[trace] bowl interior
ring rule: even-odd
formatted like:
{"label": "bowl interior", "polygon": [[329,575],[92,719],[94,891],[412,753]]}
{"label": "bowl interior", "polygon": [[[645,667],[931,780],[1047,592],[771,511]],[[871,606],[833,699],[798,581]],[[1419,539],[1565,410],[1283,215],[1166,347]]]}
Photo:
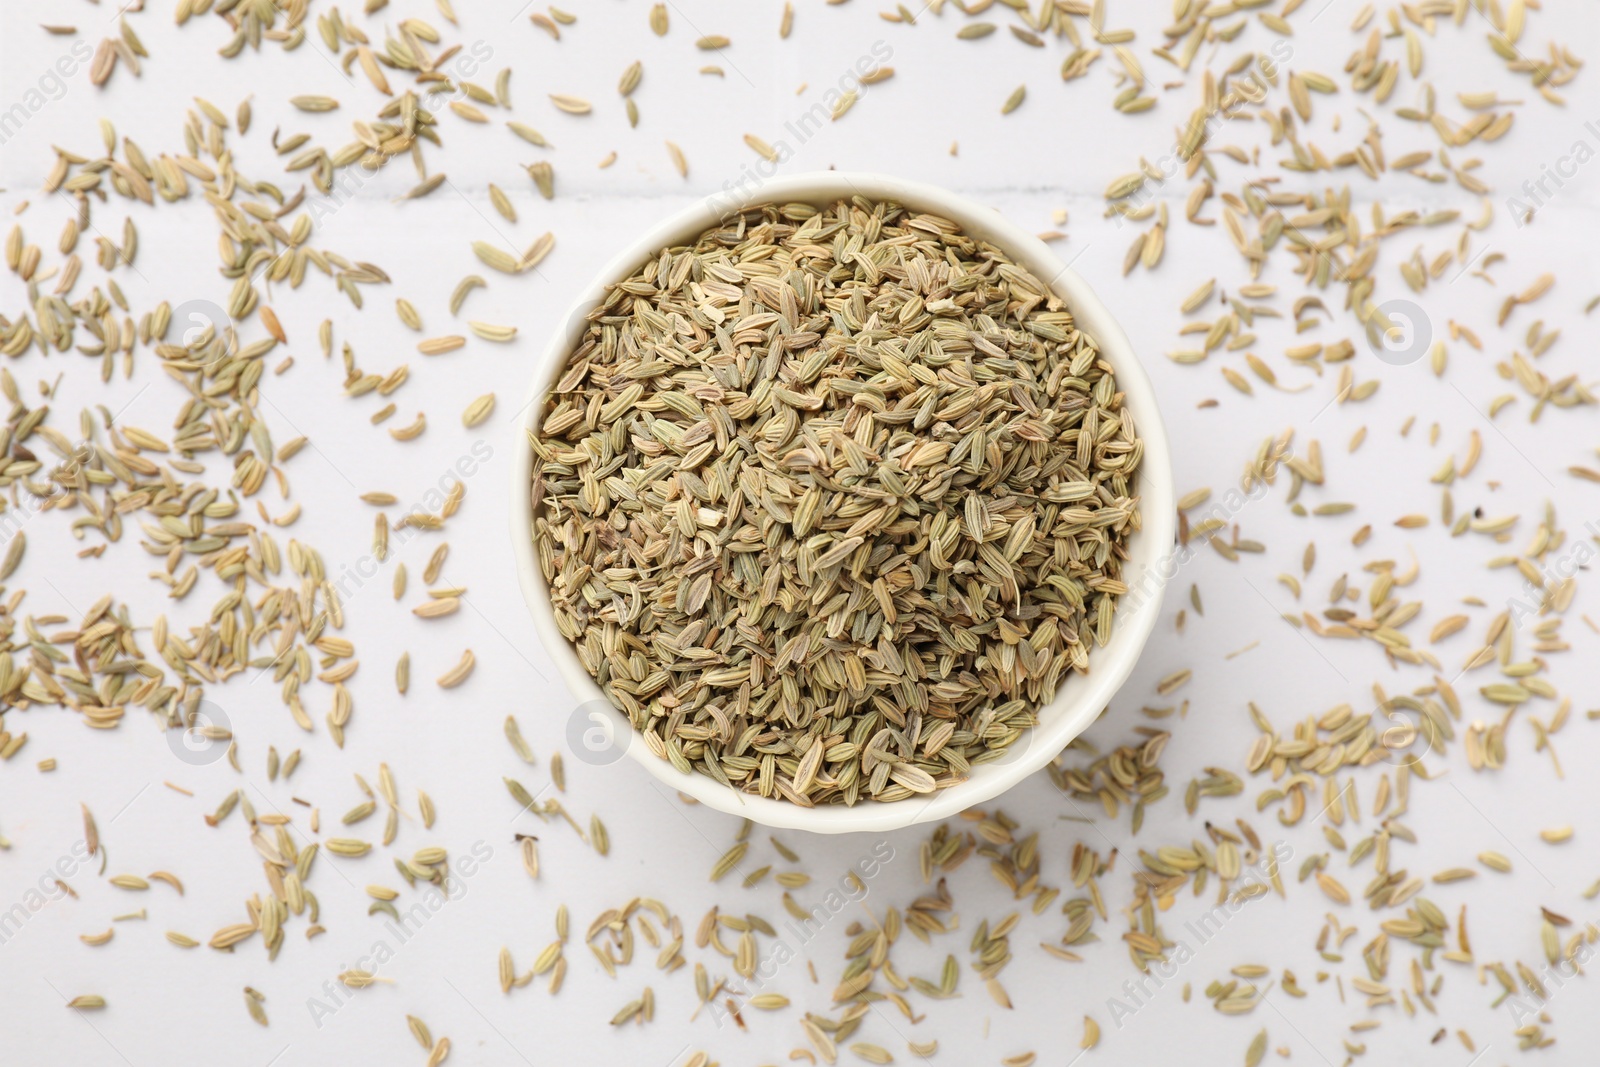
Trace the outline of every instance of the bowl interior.
{"label": "bowl interior", "polygon": [[[511,528],[520,584],[541,640],[573,695],[574,715],[600,720],[657,779],[710,807],[774,827],[822,832],[881,831],[942,819],[993,798],[1043,766],[1095,720],[1130,673],[1158,618],[1174,541],[1175,505],[1169,446],[1150,380],[1119,325],[1085,282],[1059,260],[1042,241],[1005,220],[998,212],[936,187],[876,174],[831,171],[769,180],[754,187],[716,194],[668,218],[614,258],[579,296],[541,358],[513,447]],[[1115,368],[1118,384],[1145,447],[1138,478],[1142,527],[1128,538],[1124,578],[1132,591],[1119,599],[1111,640],[1091,653],[1089,672],[1064,679],[1051,702],[1038,708],[1039,725],[1015,742],[1003,759],[975,767],[969,780],[932,794],[899,801],[804,807],[790,802],[738,793],[701,774],[684,774],[656,756],[612,707],[557,627],[532,545],[531,454],[524,434],[537,432],[546,396],[586,326],[585,316],[603,299],[607,286],[631,273],[663,247],[688,242],[732,212],[751,204],[797,202],[823,205],[854,196],[893,201],[952,220],[969,235],[1004,249],[1015,261],[1051,287]]]}

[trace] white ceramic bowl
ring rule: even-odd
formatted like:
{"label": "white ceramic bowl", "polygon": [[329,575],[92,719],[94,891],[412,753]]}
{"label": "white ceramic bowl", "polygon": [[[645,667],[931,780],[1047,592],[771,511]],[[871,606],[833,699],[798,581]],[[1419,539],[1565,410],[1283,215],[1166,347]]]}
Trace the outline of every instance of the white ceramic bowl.
{"label": "white ceramic bowl", "polygon": [[[877,174],[830,171],[770,179],[751,191],[716,194],[668,218],[623,249],[581,293],[538,364],[524,416],[514,430],[510,522],[520,584],[539,636],[575,700],[567,735],[581,758],[597,750],[606,754],[589,762],[609,762],[624,750],[662,782],[709,807],[774,827],[828,833],[862,831],[881,832],[947,817],[990,800],[1047,764],[1096,719],[1132,670],[1156,622],[1172,558],[1175,505],[1169,446],[1151,382],[1120,326],[1090,288],[1039,239],[1007,221],[997,211],[933,186]],[[1088,674],[1068,676],[1051,702],[1038,710],[1040,724],[1016,742],[1004,760],[975,767],[971,779],[933,794],[899,801],[808,807],[736,792],[701,774],[683,774],[653,752],[612,707],[558,629],[532,545],[531,454],[524,433],[537,431],[546,395],[587,324],[584,316],[601,301],[608,285],[627,276],[666,246],[684,244],[743,206],[769,202],[804,202],[822,205],[855,195],[896,202],[955,221],[968,234],[1004,249],[1021,266],[1049,284],[1112,364],[1145,447],[1138,478],[1143,528],[1130,538],[1124,577],[1133,592],[1120,599],[1109,644],[1092,651]]]}

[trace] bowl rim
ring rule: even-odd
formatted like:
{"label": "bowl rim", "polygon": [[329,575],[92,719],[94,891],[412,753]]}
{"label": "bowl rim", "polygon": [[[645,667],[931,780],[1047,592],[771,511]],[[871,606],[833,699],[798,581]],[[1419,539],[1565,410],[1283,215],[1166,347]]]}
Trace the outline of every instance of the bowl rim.
{"label": "bowl rim", "polygon": [[[660,782],[717,811],[745,817],[769,827],[825,833],[885,832],[948,817],[993,799],[1046,765],[1100,716],[1131,673],[1153,631],[1171,573],[1176,517],[1170,447],[1151,380],[1121,327],[1090,286],[1037,237],[1009,222],[995,209],[939,187],[875,172],[822,171],[768,179],[711,194],[666,217],[613,256],[572,302],[538,360],[526,399],[513,426],[510,525],[519,584],[540,640],[577,702],[567,731],[583,716],[611,733],[627,731],[625,751]],[[860,195],[873,200],[890,200],[949,219],[969,235],[999,247],[1057,294],[1112,365],[1145,447],[1139,471],[1141,527],[1129,540],[1128,580],[1131,592],[1119,598],[1111,641],[1093,651],[1090,672],[1070,675],[1039,710],[1040,722],[1025,735],[1026,744],[1013,757],[978,766],[966,781],[929,795],[897,801],[804,807],[793,802],[744,794],[700,773],[683,773],[655,754],[606,698],[557,627],[530,534],[533,518],[530,490],[533,456],[525,435],[537,432],[546,396],[586,323],[586,314],[602,300],[607,288],[668,246],[684,243],[733,213],[758,204],[796,202],[821,204]]]}

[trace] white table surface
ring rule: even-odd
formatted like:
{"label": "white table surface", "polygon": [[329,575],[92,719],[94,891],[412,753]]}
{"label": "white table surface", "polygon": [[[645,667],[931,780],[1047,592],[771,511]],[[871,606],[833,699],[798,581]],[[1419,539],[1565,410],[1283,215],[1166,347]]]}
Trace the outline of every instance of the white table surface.
{"label": "white table surface", "polygon": [[[49,707],[5,719],[31,740],[0,772],[0,907],[10,907],[81,838],[80,802],[94,810],[114,872],[177,871],[188,893],[119,891],[87,865],[70,879],[80,898],[51,901],[0,945],[0,1064],[422,1063],[403,1016],[413,1012],[454,1043],[453,1064],[682,1063],[698,1048],[725,1064],[779,1063],[803,1043],[799,1010],[828,1011],[850,923],[917,897],[919,828],[874,838],[782,835],[823,888],[873,849],[893,849],[865,896],[802,948],[822,980],[794,961],[767,984],[796,1002],[776,1015],[747,1010],[748,1032],[697,1017],[689,971],[666,977],[645,957],[611,980],[574,939],[565,989],[498,991],[495,953],[509,944],[522,970],[550,939],[561,902],[580,932],[601,909],[654,895],[694,926],[711,905],[783,920],[777,888],[706,880],[739,821],[674,802],[632,762],[593,768],[567,755],[569,808],[606,819],[612,853],[601,859],[565,827],[514,818],[500,775],[543,789],[572,708],[528,621],[511,569],[506,516],[512,424],[539,347],[581,285],[635,231],[756,166],[744,133],[787,142],[785,173],[832,167],[898,172],[986,200],[1027,229],[1067,231],[1057,247],[1121,318],[1156,382],[1175,452],[1178,490],[1232,485],[1261,439],[1286,429],[1322,443],[1329,483],[1304,499],[1358,503],[1342,518],[1296,518],[1284,503],[1287,480],[1235,519],[1267,552],[1233,564],[1204,549],[1180,572],[1141,665],[1088,739],[1103,749],[1133,739],[1143,705],[1186,704],[1162,763],[1173,791],[1132,837],[1126,814],[1087,825],[1041,773],[999,804],[1041,841],[1044,879],[1066,887],[1073,843],[1127,852],[1104,882],[1113,910],[1128,902],[1132,851],[1201,837],[1203,821],[1242,818],[1293,849],[1288,898],[1254,900],[1204,945],[1183,932],[1202,903],[1182,898],[1161,920],[1194,954],[1133,1016],[1115,1023],[1108,1002],[1133,977],[1115,911],[1081,964],[1056,961],[1035,947],[1066,929],[1058,906],[1021,920],[1004,982],[1016,1006],[999,1010],[966,967],[970,930],[1015,905],[976,859],[951,878],[962,929],[929,950],[906,936],[894,954],[901,973],[934,974],[947,951],[964,964],[960,998],[935,1004],[916,997],[917,1026],[881,1004],[858,1035],[914,1062],[906,1040],[940,1040],[936,1062],[980,1065],[1033,1049],[1045,1065],[1072,1061],[1088,1013],[1105,1033],[1084,1063],[1238,1063],[1258,1028],[1296,1064],[1344,1063],[1346,1041],[1368,1046],[1367,1063],[1519,1063],[1513,1019],[1473,968],[1445,963],[1437,1015],[1365,1008],[1348,984],[1381,917],[1362,905],[1339,909],[1293,875],[1303,858],[1326,849],[1319,824],[1285,828],[1253,804],[1265,781],[1185,815],[1182,788],[1206,766],[1243,767],[1253,701],[1287,733],[1295,720],[1427,683],[1430,670],[1389,666],[1373,643],[1322,641],[1281,621],[1281,612],[1320,611],[1334,577],[1377,559],[1421,560],[1413,641],[1456,610],[1473,623],[1437,650],[1450,677],[1522,580],[1485,562],[1523,549],[1549,500],[1573,542],[1600,534],[1600,486],[1569,476],[1569,465],[1600,466],[1596,409],[1549,411],[1530,425],[1530,401],[1495,372],[1536,317],[1564,331],[1540,369],[1595,382],[1596,171],[1582,168],[1527,228],[1511,224],[1504,198],[1582,141],[1600,148],[1600,93],[1586,72],[1551,107],[1493,58],[1478,14],[1428,40],[1425,75],[1454,116],[1456,92],[1492,89],[1525,103],[1505,140],[1452,153],[1480,157],[1497,219],[1473,244],[1503,254],[1489,281],[1453,270],[1415,297],[1396,267],[1417,246],[1426,259],[1454,246],[1459,224],[1387,239],[1377,272],[1380,296],[1417,300],[1437,337],[1455,320],[1479,332],[1485,352],[1452,341],[1447,376],[1373,359],[1335,286],[1325,296],[1335,318],[1309,338],[1357,340],[1356,376],[1383,382],[1368,402],[1329,406],[1336,378],[1289,365],[1287,320],[1260,323],[1257,347],[1287,388],[1240,396],[1217,371],[1238,356],[1176,366],[1181,298],[1208,275],[1230,290],[1249,278],[1222,231],[1182,223],[1185,181],[1166,186],[1174,220],[1160,269],[1119,273],[1132,228],[1101,217],[1107,182],[1168,151],[1199,86],[1150,55],[1170,5],[1109,4],[1108,27],[1131,26],[1160,105],[1143,116],[1118,116],[1109,55],[1078,82],[1059,79],[1065,41],[1029,49],[1006,33],[960,42],[958,11],[900,26],[880,19],[886,1],[801,6],[789,41],[777,38],[778,5],[673,1],[668,36],[650,34],[644,3],[576,0],[559,44],[531,25],[519,2],[457,2],[463,26],[446,37],[489,52],[477,82],[511,64],[515,118],[541,129],[555,147],[535,150],[503,129],[440,116],[446,151],[427,150],[450,184],[421,202],[395,202],[416,178],[403,160],[324,213],[313,243],[384,267],[394,283],[366,288],[362,315],[320,277],[271,295],[297,366],[261,387],[274,438],[313,441],[286,469],[305,516],[285,533],[318,547],[335,575],[367,554],[373,514],[356,495],[382,489],[415,501],[480,440],[490,449],[446,535],[453,549],[442,580],[467,586],[466,610],[438,623],[416,620],[388,595],[393,560],[348,602],[346,631],[362,658],[347,745],[336,751],[321,727],[327,687],[313,687],[314,737],[297,730],[269,682],[214,687],[208,696],[229,717],[246,771],[180,760],[141,710],[102,734]],[[1547,701],[1517,716],[1503,772],[1472,773],[1459,743],[1428,761],[1443,780],[1417,784],[1393,865],[1425,876],[1497,848],[1517,870],[1426,891],[1453,918],[1466,902],[1477,959],[1538,962],[1541,904],[1583,923],[1600,916],[1580,893],[1596,879],[1595,726],[1582,713],[1600,704],[1596,593],[1585,570],[1549,675],[1575,707],[1557,743],[1565,778],[1534,748],[1526,715],[1551,716]],[[151,154],[181,149],[181,112],[196,95],[232,111],[249,95],[255,125],[234,150],[245,174],[297,188],[268,145],[275,125],[337,147],[380,100],[358,72],[347,83],[313,31],[301,49],[217,58],[228,29],[211,15],[176,28],[168,0],[127,16],[151,52],[138,79],[122,68],[101,92],[83,65],[0,147],[0,209],[51,250],[71,205],[39,192],[55,145],[98,156],[102,115]],[[328,932],[308,943],[297,920],[273,963],[255,940],[233,954],[174,948],[164,930],[209,939],[265,882],[239,816],[213,830],[200,817],[241,786],[261,811],[321,807],[324,838],[385,760],[412,811],[423,787],[440,809],[432,832],[405,820],[395,853],[431,844],[491,854],[426,925],[403,942],[367,911],[366,883],[398,884],[386,857],[320,857],[312,879]],[[73,615],[111,590],[144,622],[164,610],[177,628],[211,600],[169,604],[132,532],[98,560],[80,561],[60,515],[30,520],[25,611]],[[140,225],[137,269],[117,276],[137,309],[188,298],[224,302],[211,212],[198,200],[150,209],[117,200],[95,208],[96,226]],[[112,31],[112,2],[8,0],[0,11],[0,107],[20,101],[57,58]],[[26,389],[64,373],[56,417],[104,402],[126,423],[164,432],[181,395],[141,350],[134,380],[100,384],[92,359],[33,352],[6,365]],[[1365,133],[1341,66],[1367,35],[1349,32],[1358,0],[1330,0],[1295,13],[1292,67],[1338,75],[1341,93],[1319,98],[1308,138],[1331,153]],[[1300,181],[1278,169],[1262,123],[1233,124],[1218,140],[1262,148],[1259,169],[1216,158],[1225,190],[1252,173],[1282,174],[1287,189],[1352,185],[1357,204],[1479,215],[1479,197],[1391,172],[1374,182],[1349,169]],[[314,338],[323,317],[369,370],[412,367],[393,426],[425,410],[429,432],[408,444],[367,423],[377,398],[349,401]],[[446,306],[451,287],[468,272],[490,277],[461,316],[517,324],[518,342],[422,358],[392,310],[400,295],[417,305],[428,335],[463,331]],[[1508,543],[1446,535],[1430,475],[1477,431],[1484,458],[1454,489],[1457,509],[1523,515]],[[803,143],[783,130],[877,44],[898,73]],[[1272,994],[1250,1017],[1219,1016],[1199,992],[1234,966],[1291,967],[1311,996]],[[1584,1064],[1600,1033],[1594,988],[1582,979],[1555,993],[1545,1063]],[[1600,40],[1592,5],[1550,0],[1530,16],[1524,44],[1538,54],[1553,40],[1592,60]],[[520,249],[549,229],[558,244],[534,275],[495,276],[472,257],[473,239]],[[1359,928],[1341,965],[1319,961],[1313,942],[1328,910]],[[327,1001],[330,979],[378,950],[385,984]],[[368,19],[341,5],[375,39],[406,14],[444,26],[430,2],[398,0]],[[1499,301],[1549,270],[1558,285],[1498,331]],[[639,128],[630,130],[614,85],[632,59],[644,60]],[[1383,110],[1384,147],[1391,158],[1438,140]],[[609,1017],[649,984],[659,1000],[653,1024],[611,1029]],[[1279,582],[1312,539],[1319,559],[1299,604]],[[538,768],[521,767],[500,734],[513,712],[540,755]],[[541,834],[544,876],[530,882],[512,844],[516,830]],[[267,746],[306,753],[291,785],[265,780]],[[470,683],[445,693],[431,683],[469,646],[479,661]],[[1468,720],[1499,717],[1477,693],[1493,668],[1460,680]],[[540,158],[555,164],[557,197],[540,200],[521,167]],[[466,431],[458,414],[485,391],[500,397],[493,420]],[[1281,252],[1269,273],[1285,313],[1301,291]],[[315,92],[344,101],[331,116],[296,113],[286,98]],[[425,534],[395,554],[417,576],[440,535]],[[488,207],[489,181],[511,194],[521,221],[507,224]],[[411,695],[394,696],[391,665],[403,649],[413,656]],[[10,273],[0,280],[0,311],[15,319],[27,301]],[[255,1026],[241,1001],[246,984],[264,992],[271,1026]],[[592,98],[594,115],[559,114],[547,92]],[[144,906],[105,948],[77,940]],[[1442,1026],[1471,1033],[1482,1057],[1431,1036]],[[1331,868],[1356,889],[1371,875],[1335,854]],[[694,38],[717,32],[734,40],[720,56],[695,50]],[[1397,943],[1390,981],[1405,986],[1413,950]],[[1194,680],[1167,699],[1156,681],[1187,666]],[[759,827],[746,869],[778,860]],[[104,994],[107,1011],[72,1013],[65,998]],[[1174,628],[1192,583],[1206,612]],[[1538,829],[1574,824],[1572,843],[1542,844]],[[689,179],[673,171],[663,140],[683,146]],[[999,106],[1024,81],[1028,100],[1004,119]],[[39,23],[77,24],[79,37],[48,37]],[[690,945],[687,956],[729,974],[725,961]],[[1411,511],[1435,519],[1420,531],[1393,525]],[[1506,391],[1520,399],[1489,420],[1490,399]],[[1417,94],[1406,79],[1389,109]],[[1376,771],[1357,776],[1368,802]]]}

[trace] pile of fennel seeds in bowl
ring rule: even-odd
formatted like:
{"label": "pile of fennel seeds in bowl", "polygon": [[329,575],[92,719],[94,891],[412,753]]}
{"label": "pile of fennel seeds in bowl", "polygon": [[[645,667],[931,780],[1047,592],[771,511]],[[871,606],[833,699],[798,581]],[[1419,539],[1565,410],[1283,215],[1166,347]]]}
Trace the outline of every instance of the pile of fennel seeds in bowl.
{"label": "pile of fennel seeds in bowl", "polygon": [[1004,758],[1072,671],[1084,671],[1111,631],[1128,536],[1139,528],[1137,472],[1143,448],[1108,364],[1049,287],[950,221],[860,197],[824,209],[799,203],[754,207],[657,256],[608,291],[544,401],[533,447],[533,541],[558,625],[587,670],[658,756],[746,792],[807,805],[900,800],[963,782],[973,765]]}

